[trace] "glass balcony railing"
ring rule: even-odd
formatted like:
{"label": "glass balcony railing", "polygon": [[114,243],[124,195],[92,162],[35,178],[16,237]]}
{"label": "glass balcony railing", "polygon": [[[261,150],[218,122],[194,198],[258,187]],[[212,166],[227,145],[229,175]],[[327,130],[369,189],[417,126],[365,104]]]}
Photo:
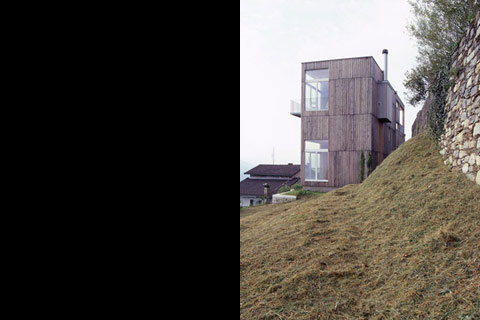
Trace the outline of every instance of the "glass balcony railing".
{"label": "glass balcony railing", "polygon": [[290,100],[290,114],[299,117],[301,117],[301,107],[300,100]]}

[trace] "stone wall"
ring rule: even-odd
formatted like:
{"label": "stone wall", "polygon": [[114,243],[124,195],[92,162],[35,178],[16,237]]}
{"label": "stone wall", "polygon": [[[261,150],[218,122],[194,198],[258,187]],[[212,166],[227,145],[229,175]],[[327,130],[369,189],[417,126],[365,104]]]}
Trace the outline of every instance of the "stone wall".
{"label": "stone wall", "polygon": [[442,148],[440,152],[444,158],[444,163],[454,170],[462,171],[471,180],[480,185],[480,86],[479,82],[480,72],[480,12],[477,12],[475,19],[471,24],[466,34],[461,41],[453,56],[453,61],[451,69],[454,74],[451,78],[453,84],[450,89],[446,101],[446,107],[447,117],[445,121],[445,133],[442,135],[440,144]]}
{"label": "stone wall", "polygon": [[428,122],[428,113],[430,112],[431,102],[431,98],[427,97],[421,110],[417,113],[416,118],[412,126],[412,137],[426,130]]}

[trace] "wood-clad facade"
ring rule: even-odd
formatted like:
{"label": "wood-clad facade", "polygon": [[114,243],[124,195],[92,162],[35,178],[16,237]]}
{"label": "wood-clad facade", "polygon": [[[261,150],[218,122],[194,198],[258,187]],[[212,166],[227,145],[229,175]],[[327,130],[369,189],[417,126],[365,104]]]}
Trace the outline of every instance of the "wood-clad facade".
{"label": "wood-clad facade", "polygon": [[[393,88],[388,93],[385,88],[392,87],[389,83],[383,80],[383,72],[372,57],[341,59],[302,63],[301,134],[301,182],[305,189],[318,190],[328,190],[350,184],[360,182],[360,166],[361,152],[364,152],[365,163],[371,151],[373,162],[373,168],[379,165],[383,159],[405,141],[405,135],[403,131],[404,117],[404,107]],[[306,109],[306,82],[310,83],[306,78],[308,71],[328,69],[328,87],[325,82],[323,100],[328,94],[328,107],[324,110],[311,110],[310,104]],[[305,157],[306,153],[305,147],[306,141],[328,141],[328,162],[322,158],[329,169],[323,168],[322,179],[306,179],[306,171],[312,169],[310,164],[320,160],[320,156],[316,157],[308,158],[306,169]],[[391,95],[389,102],[385,103],[388,94]],[[311,93],[308,93],[309,102],[311,98]],[[393,108],[386,112],[384,108]],[[307,90],[311,90],[310,84]],[[306,155],[310,157],[310,151]],[[365,178],[367,170],[365,166]]]}

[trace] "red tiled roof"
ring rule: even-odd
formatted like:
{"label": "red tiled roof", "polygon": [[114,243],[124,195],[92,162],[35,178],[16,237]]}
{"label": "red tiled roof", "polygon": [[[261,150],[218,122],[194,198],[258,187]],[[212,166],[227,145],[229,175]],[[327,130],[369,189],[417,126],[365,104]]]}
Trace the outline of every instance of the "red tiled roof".
{"label": "red tiled roof", "polygon": [[247,178],[240,182],[240,195],[260,196],[264,196],[264,183],[268,183],[269,187],[269,196],[276,193],[279,188],[284,185],[288,185],[290,186],[296,183],[301,179],[297,178],[293,178],[288,180],[284,179],[255,179]]}
{"label": "red tiled roof", "polygon": [[300,165],[286,164],[288,165],[275,165],[261,164],[244,173],[253,176],[284,176],[291,177],[300,171]]}

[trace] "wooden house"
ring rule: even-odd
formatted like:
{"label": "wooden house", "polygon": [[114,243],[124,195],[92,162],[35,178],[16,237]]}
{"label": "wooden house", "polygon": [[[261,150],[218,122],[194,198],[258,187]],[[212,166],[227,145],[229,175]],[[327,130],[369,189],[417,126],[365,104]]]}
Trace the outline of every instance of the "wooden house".
{"label": "wooden house", "polygon": [[[361,182],[361,152],[365,156],[364,179],[368,171],[373,169],[405,140],[404,127],[404,105],[387,79],[387,59],[388,51],[384,49],[385,71],[381,70],[373,57],[364,57],[307,62],[302,63],[301,87],[301,103],[292,105],[291,114],[301,118],[301,165],[300,178],[304,189],[326,191],[346,185]],[[367,168],[367,162],[371,154],[371,167]]]}

